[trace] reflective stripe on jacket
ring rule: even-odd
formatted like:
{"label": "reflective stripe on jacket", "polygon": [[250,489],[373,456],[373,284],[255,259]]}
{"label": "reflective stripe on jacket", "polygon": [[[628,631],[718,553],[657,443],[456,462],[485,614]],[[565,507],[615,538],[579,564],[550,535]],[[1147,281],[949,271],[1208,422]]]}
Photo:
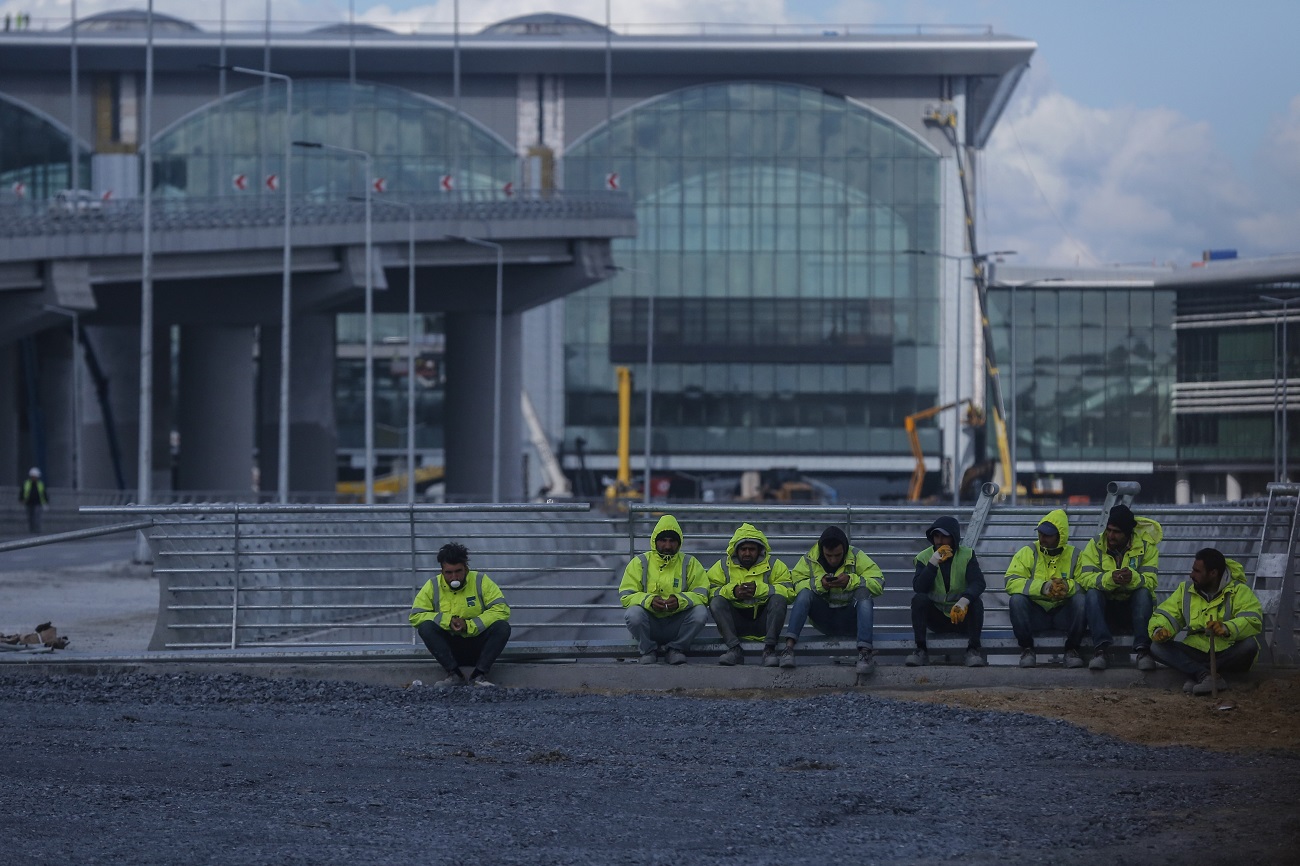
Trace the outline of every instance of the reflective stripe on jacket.
{"label": "reflective stripe on jacket", "polygon": [[828,573],[820,561],[820,544],[814,544],[807,554],[802,557],[793,570],[792,576],[795,582],[795,594],[807,588],[822,596],[833,607],[841,607],[852,603],[855,591],[860,587],[866,587],[872,597],[881,596],[884,586],[883,570],[864,552],[851,546],[847,548],[844,562],[829,576],[836,577],[845,573],[849,574],[848,584],[842,589],[826,589],[820,579]]}
{"label": "reflective stripe on jacket", "polygon": [[1221,622],[1229,629],[1228,637],[1215,637],[1214,644],[1216,650],[1224,649],[1240,641],[1259,635],[1263,629],[1262,610],[1258,598],[1245,582],[1244,570],[1238,562],[1228,559],[1228,572],[1214,595],[1208,599],[1198,591],[1190,579],[1181,583],[1168,598],[1157,607],[1149,621],[1148,634],[1152,636],[1157,628],[1166,628],[1174,636],[1185,629],[1187,633],[1183,641],[1187,646],[1205,652],[1209,652],[1211,637],[1205,633],[1206,624],[1212,620]]}
{"label": "reflective stripe on jacket", "polygon": [[[1156,521],[1139,517],[1128,549],[1117,561],[1107,548],[1104,531],[1098,538],[1090,539],[1081,556],[1078,578],[1081,586],[1086,589],[1100,589],[1110,599],[1127,600],[1138,587],[1145,587],[1154,602],[1157,587],[1159,554],[1157,545],[1163,536],[1163,530]],[[1126,586],[1116,583],[1113,576],[1115,570],[1127,567],[1137,579]]]}
{"label": "reflective stripe on jacket", "polygon": [[422,622],[431,621],[443,630],[451,631],[451,618],[460,616],[466,623],[465,637],[478,635],[495,622],[509,619],[510,609],[499,587],[485,574],[471,570],[466,577],[465,586],[458,591],[450,588],[441,574],[427,582],[417,594],[409,614],[410,625],[417,628]]}

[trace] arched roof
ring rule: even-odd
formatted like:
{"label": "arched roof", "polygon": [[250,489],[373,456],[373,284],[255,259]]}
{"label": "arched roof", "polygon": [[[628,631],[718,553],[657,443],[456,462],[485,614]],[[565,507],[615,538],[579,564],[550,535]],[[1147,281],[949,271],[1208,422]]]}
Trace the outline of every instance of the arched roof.
{"label": "arched roof", "polygon": [[587,34],[604,36],[609,30],[604,26],[580,17],[556,13],[536,13],[507,19],[484,28],[481,33],[485,35],[542,36],[567,36]]}
{"label": "arched roof", "polygon": [[350,33],[356,35],[392,35],[394,31],[379,26],[366,23],[337,23],[316,28],[309,32],[317,34],[336,35],[346,35]]}
{"label": "arched roof", "polygon": [[[110,11],[80,18],[77,22],[78,33],[116,33],[144,31],[148,25],[148,11],[140,9],[123,9]],[[153,12],[153,24],[155,32],[201,32],[201,28],[190,22],[180,18],[159,13]],[[64,31],[71,30],[69,25]]]}

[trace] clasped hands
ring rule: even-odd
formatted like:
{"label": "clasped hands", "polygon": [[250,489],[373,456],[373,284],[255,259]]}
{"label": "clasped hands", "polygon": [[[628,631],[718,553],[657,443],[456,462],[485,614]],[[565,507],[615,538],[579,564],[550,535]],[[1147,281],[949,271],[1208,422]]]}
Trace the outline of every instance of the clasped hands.
{"label": "clasped hands", "polygon": [[651,601],[651,609],[659,612],[666,611],[674,611],[679,607],[679,602],[676,596],[670,596],[667,598],[654,597]]}
{"label": "clasped hands", "polygon": [[734,596],[737,601],[746,601],[751,600],[755,597],[756,589],[756,582],[752,581],[747,581],[736,585],[734,589]]}
{"label": "clasped hands", "polygon": [[1047,585],[1045,594],[1050,598],[1056,600],[1067,598],[1069,591],[1068,584],[1063,578],[1056,577]]}

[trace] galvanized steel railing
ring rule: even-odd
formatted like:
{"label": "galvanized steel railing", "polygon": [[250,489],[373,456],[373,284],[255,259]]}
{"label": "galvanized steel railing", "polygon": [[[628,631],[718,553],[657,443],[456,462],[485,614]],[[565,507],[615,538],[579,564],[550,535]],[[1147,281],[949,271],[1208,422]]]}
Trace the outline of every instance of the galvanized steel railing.
{"label": "galvanized steel railing", "polygon": [[[310,506],[230,505],[89,508],[89,512],[153,517],[150,539],[161,586],[159,619],[150,649],[204,649],[250,647],[303,647],[412,646],[417,640],[405,617],[415,593],[438,569],[436,549],[451,539],[468,545],[472,567],[488,573],[502,588],[512,608],[513,646],[561,655],[629,644],[616,591],[626,561],[650,547],[649,535],[660,515],[671,511],[683,526],[685,549],[709,568],[721,557],[737,525],[750,521],[766,533],[774,555],[792,567],[829,524],[838,525],[883,568],[887,589],[875,605],[877,646],[901,645],[910,638],[909,614],[914,555],[927,545],[923,534],[937,516],[954,513],[953,508],[902,506],[634,505],[611,515],[574,503],[535,505]],[[1135,510],[1163,524],[1159,588],[1161,598],[1188,575],[1196,549],[1213,545],[1255,572],[1265,508],[1155,505]],[[977,551],[988,582],[985,644],[1010,646],[1003,575],[1013,552],[1033,539],[1035,527],[1047,509],[996,507],[989,512]],[[1101,507],[1066,507],[1080,549],[1100,523]],[[965,529],[973,515],[970,507],[955,512]],[[1280,642],[1294,646],[1291,628]],[[1294,587],[1284,589],[1294,610]]]}

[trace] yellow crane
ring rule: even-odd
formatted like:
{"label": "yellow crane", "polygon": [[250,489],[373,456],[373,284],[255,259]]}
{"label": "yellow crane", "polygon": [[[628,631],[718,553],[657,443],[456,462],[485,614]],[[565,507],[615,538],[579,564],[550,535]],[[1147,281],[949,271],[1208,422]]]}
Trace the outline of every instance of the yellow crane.
{"label": "yellow crane", "polygon": [[981,426],[984,422],[983,415],[968,397],[962,400],[931,407],[909,415],[904,420],[904,427],[916,462],[909,484],[908,501],[915,502],[920,500],[926,471],[924,455],[917,430],[917,422],[931,418],[949,409],[957,408],[963,405],[967,405],[966,426]]}
{"label": "yellow crane", "polygon": [[632,483],[630,461],[631,402],[633,387],[632,369],[620,365],[616,370],[618,405],[618,413],[617,470],[615,482],[606,488],[606,500],[614,504],[619,500],[636,499],[641,497],[641,491]]}

